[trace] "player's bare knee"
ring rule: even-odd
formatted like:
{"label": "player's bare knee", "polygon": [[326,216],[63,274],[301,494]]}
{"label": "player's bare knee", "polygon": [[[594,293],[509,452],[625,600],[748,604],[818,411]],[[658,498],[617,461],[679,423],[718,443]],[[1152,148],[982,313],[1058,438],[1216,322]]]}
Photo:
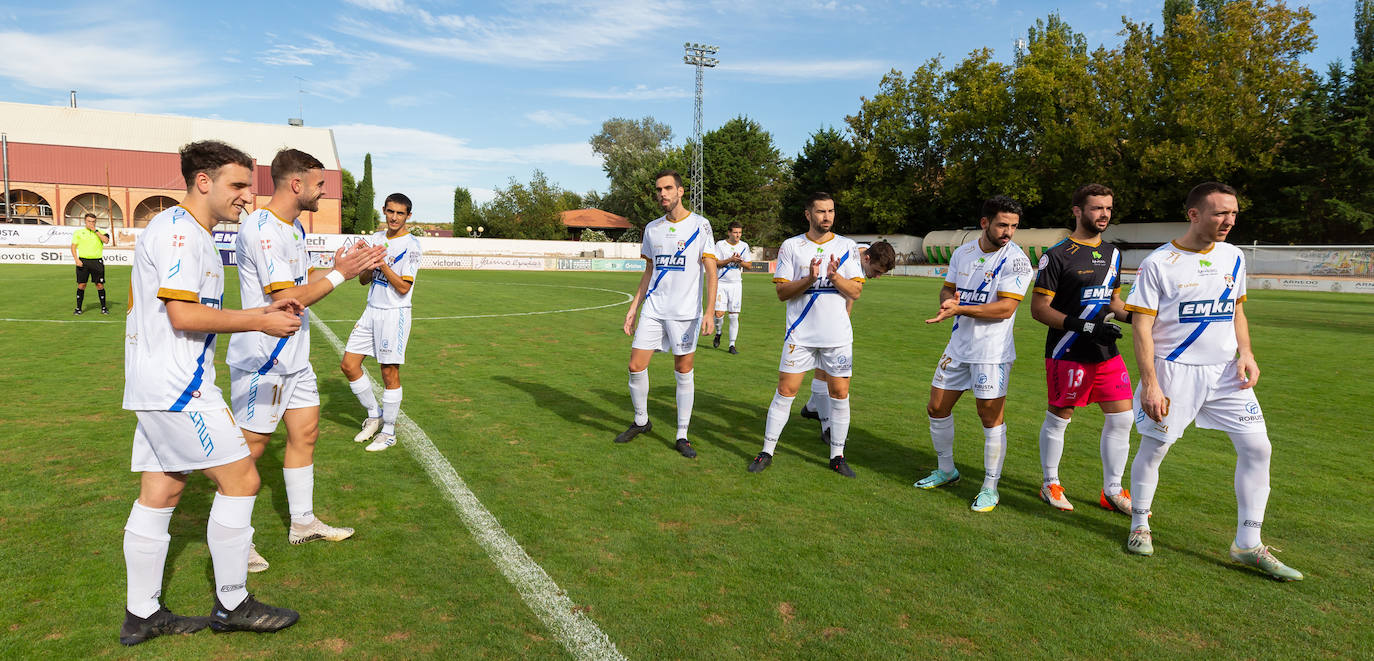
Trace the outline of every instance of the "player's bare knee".
{"label": "player's bare knee", "polygon": [[833,378],[827,383],[829,396],[833,399],[847,399],[849,395],[849,379]]}
{"label": "player's bare knee", "polygon": [[395,364],[384,364],[380,367],[385,389],[393,390],[401,387],[399,372],[399,365]]}

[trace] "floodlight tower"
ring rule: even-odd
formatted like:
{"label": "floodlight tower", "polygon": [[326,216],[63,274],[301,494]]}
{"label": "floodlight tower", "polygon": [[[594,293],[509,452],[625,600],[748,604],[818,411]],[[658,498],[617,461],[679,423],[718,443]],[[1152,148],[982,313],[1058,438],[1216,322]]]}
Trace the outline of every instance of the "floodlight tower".
{"label": "floodlight tower", "polygon": [[719,60],[713,57],[719,50],[718,46],[688,42],[683,44],[685,50],[684,63],[695,67],[696,79],[696,88],[693,144],[691,170],[689,176],[691,183],[691,209],[698,214],[704,214],[703,199],[704,180],[703,151],[703,68],[713,68],[719,64]]}

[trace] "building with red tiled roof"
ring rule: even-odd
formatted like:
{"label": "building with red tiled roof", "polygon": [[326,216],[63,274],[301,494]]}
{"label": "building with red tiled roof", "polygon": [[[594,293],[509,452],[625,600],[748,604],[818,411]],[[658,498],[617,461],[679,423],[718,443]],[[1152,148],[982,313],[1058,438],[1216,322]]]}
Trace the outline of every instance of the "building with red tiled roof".
{"label": "building with red tiled roof", "polygon": [[560,219],[567,228],[572,240],[578,240],[582,231],[588,229],[603,231],[614,237],[634,227],[625,217],[598,209],[580,209],[560,212]]}

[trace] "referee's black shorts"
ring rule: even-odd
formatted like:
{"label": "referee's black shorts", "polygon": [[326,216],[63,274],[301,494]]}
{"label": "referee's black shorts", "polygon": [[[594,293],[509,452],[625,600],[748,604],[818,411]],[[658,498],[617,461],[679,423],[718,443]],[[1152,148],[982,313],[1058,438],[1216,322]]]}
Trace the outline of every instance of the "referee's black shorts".
{"label": "referee's black shorts", "polygon": [[84,284],[89,280],[97,284],[104,284],[105,280],[105,267],[102,259],[90,259],[82,258],[82,265],[76,267],[76,280],[78,284]]}

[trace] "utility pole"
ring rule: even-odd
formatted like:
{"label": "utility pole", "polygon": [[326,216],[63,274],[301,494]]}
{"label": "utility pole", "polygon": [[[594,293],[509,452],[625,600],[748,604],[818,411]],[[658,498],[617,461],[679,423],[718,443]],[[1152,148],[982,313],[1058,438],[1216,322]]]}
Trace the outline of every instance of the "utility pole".
{"label": "utility pole", "polygon": [[683,44],[685,50],[684,63],[695,67],[696,87],[694,125],[694,135],[692,143],[692,162],[689,177],[691,181],[691,211],[704,215],[703,195],[704,185],[703,134],[703,73],[705,68],[713,68],[719,64],[719,60],[713,57],[720,49],[716,46],[688,42]]}

